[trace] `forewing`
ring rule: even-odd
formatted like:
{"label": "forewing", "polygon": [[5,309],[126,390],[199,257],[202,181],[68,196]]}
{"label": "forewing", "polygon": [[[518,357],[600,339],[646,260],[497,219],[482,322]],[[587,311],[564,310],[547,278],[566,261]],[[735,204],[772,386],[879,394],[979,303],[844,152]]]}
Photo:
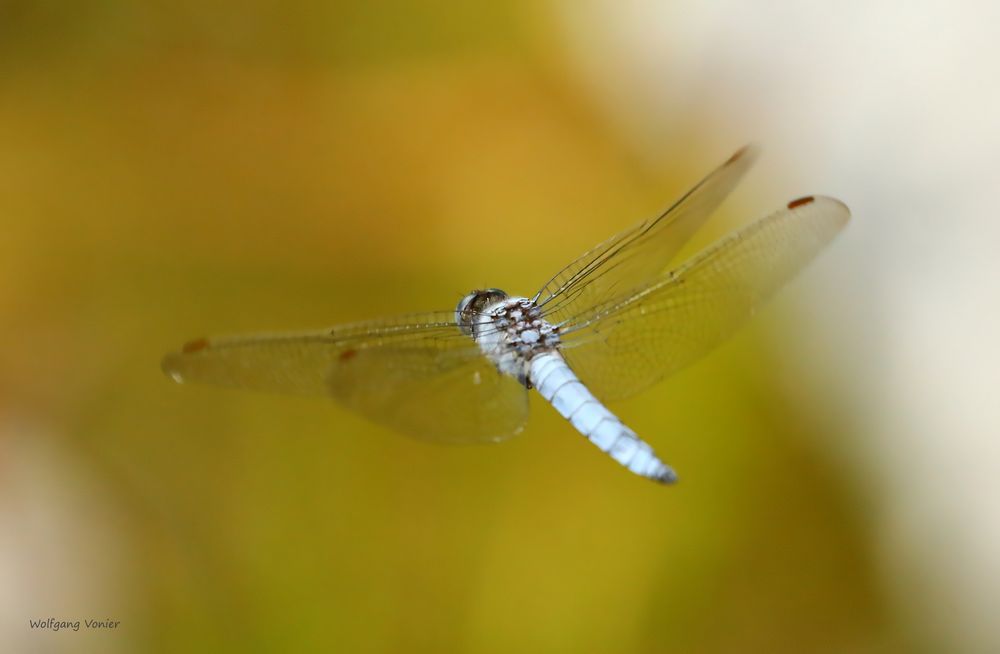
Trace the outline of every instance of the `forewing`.
{"label": "forewing", "polygon": [[537,300],[549,321],[557,323],[599,303],[645,286],[667,269],[672,259],[732,190],[756,158],[756,148],[748,146],[740,150],[696,185],[662,214],[635,225],[588,251],[552,278],[539,292]]}
{"label": "forewing", "polygon": [[162,369],[178,382],[203,382],[223,386],[273,392],[329,396],[375,422],[417,438],[449,442],[500,441],[520,431],[527,418],[527,394],[515,379],[500,374],[481,354],[475,342],[455,327],[453,313],[440,313],[348,325],[319,332],[228,337],[195,340],[163,359]]}
{"label": "forewing", "polygon": [[569,320],[562,330],[564,356],[583,381],[600,399],[608,401],[631,396],[704,355],[738,328],[773,293],[819,253],[850,219],[848,208],[832,198],[811,197],[798,200],[715,243],[638,293],[597,307]]}

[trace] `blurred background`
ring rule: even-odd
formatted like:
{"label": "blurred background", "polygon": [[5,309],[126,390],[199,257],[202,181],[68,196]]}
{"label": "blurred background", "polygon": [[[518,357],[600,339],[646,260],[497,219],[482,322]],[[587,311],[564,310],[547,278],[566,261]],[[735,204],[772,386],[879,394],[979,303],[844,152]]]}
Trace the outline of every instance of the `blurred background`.
{"label": "blurred background", "polygon": [[[1000,361],[996,209],[1000,58],[996,2],[715,3],[590,0],[579,2],[216,2],[0,0],[0,401],[0,650],[7,652],[1000,652],[994,609],[1000,602],[1000,453],[996,366]],[[700,246],[798,196],[817,192],[844,199],[855,215],[844,234],[737,337],[693,368],[613,409],[680,471],[681,484],[667,489],[633,477],[588,444],[537,397],[527,432],[505,445],[454,448],[406,440],[326,402],[174,385],[159,372],[159,357],[195,335],[316,327],[414,310],[450,309],[468,289],[486,285],[530,295],[561,266],[610,234],[658,211],[747,141],[765,146],[756,168],[694,245]],[[120,619],[111,631],[31,629],[28,620]]]}

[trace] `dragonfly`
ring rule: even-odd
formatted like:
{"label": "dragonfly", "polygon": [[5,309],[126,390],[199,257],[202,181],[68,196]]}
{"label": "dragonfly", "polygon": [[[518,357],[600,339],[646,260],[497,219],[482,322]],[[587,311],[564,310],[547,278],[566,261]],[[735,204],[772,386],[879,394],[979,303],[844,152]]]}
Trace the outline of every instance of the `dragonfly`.
{"label": "dragonfly", "polygon": [[637,394],[705,355],[742,325],[770,296],[812,260],[847,224],[851,213],[840,200],[816,195],[802,197],[724,237],[682,262],[674,262],[680,250],[739,182],[756,157],[756,147],[741,148],[663,212],[630,227],[584,253],[552,277],[532,297],[512,295],[494,287],[471,291],[452,309],[342,325],[315,331],[195,339],[163,358],[162,370],[177,382],[203,382],[228,387],[329,397],[381,426],[421,439],[443,442],[498,442],[522,431],[528,419],[529,391],[533,388],[582,435],[629,471],[663,484],[676,482],[677,474],[605,405]]}

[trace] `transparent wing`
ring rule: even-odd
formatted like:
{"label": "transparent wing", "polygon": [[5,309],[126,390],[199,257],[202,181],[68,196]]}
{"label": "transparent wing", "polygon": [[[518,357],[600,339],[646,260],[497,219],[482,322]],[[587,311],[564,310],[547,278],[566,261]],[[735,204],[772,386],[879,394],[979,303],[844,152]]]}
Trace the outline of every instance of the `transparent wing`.
{"label": "transparent wing", "polygon": [[373,421],[413,437],[429,440],[454,442],[499,441],[520,432],[527,418],[527,390],[511,377],[503,375],[481,354],[475,342],[455,327],[453,313],[448,312],[353,324],[312,333],[259,335],[194,340],[163,359],[162,370],[179,382],[202,382],[229,387],[298,394],[330,396]]}
{"label": "transparent wing", "polygon": [[579,376],[600,399],[608,401],[630,397],[704,355],[738,328],[769,296],[808,263],[836,235],[849,219],[849,209],[835,198],[811,197],[794,201],[784,208],[724,237],[648,287],[632,295],[605,303],[567,321],[562,330],[564,356]]}
{"label": "transparent wing", "polygon": [[559,323],[582,310],[647,285],[667,268],[672,259],[732,190],[756,158],[756,149],[748,146],[737,152],[660,215],[633,226],[587,252],[556,275],[539,292],[536,300],[550,322]]}

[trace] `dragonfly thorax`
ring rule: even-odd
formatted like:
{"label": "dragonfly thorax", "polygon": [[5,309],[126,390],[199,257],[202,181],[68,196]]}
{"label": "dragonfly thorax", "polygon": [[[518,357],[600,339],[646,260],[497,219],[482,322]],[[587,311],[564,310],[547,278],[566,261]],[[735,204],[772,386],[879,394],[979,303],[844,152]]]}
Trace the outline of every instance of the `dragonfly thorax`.
{"label": "dragonfly thorax", "polygon": [[511,297],[496,288],[469,294],[459,304],[457,315],[460,327],[477,342],[485,356],[494,362],[500,372],[513,376],[526,386],[530,387],[529,376],[530,362],[536,355],[555,350],[560,342],[558,328],[542,318],[542,312],[532,299],[521,297]]}

